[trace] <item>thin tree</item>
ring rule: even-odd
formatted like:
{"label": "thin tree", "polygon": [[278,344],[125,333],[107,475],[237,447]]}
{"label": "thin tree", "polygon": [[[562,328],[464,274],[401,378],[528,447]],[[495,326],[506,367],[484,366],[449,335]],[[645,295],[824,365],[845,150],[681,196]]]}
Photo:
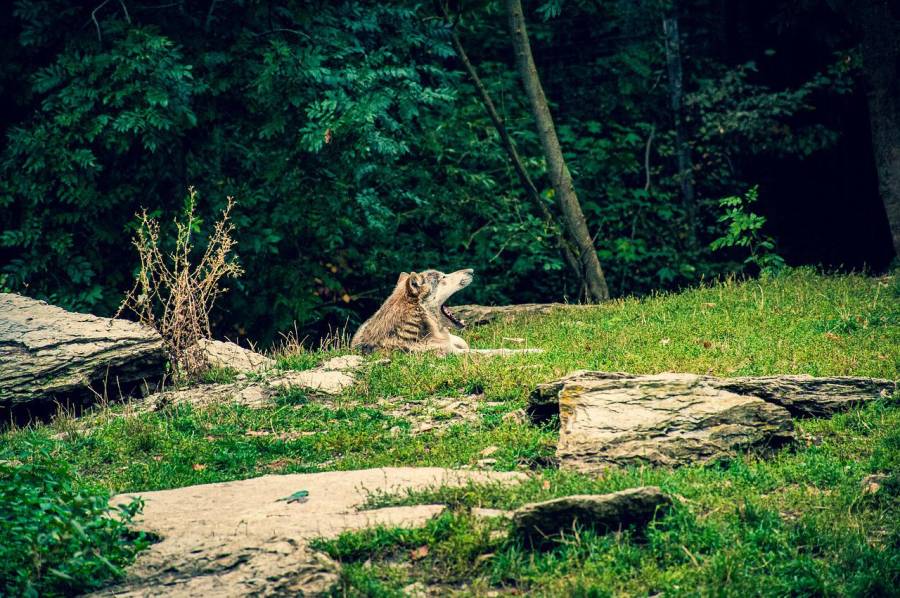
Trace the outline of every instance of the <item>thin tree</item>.
{"label": "thin tree", "polygon": [[573,184],[572,178],[564,159],[546,97],[538,75],[532,54],[522,7],[520,0],[507,0],[507,9],[510,31],[515,54],[517,69],[523,82],[537,126],[538,132],[557,204],[567,231],[576,246],[585,281],[585,300],[591,303],[609,299],[608,287]]}
{"label": "thin tree", "polygon": [[873,147],[879,182],[879,190],[886,211],[896,255],[900,257],[900,9],[893,0],[861,0],[860,13],[863,37],[862,46],[863,69],[868,85],[868,101]]}
{"label": "thin tree", "polygon": [[670,8],[663,17],[663,26],[668,77],[670,106],[673,114],[675,126],[675,148],[678,164],[678,176],[688,231],[688,242],[692,248],[696,248],[697,240],[697,229],[692,157],[686,134],[683,111],[683,72],[677,10],[677,2],[673,1]]}
{"label": "thin tree", "polygon": [[573,243],[566,238],[562,228],[541,197],[539,192],[529,174],[505,125],[504,120],[499,113],[489,93],[468,56],[457,33],[455,21],[451,21],[446,5],[439,3],[445,22],[448,26],[453,46],[468,75],[476,89],[483,105],[500,138],[501,144],[508,156],[526,194],[539,209],[545,220],[552,229],[559,249],[564,259],[574,273],[581,289],[581,295],[584,296],[586,288],[582,268]]}

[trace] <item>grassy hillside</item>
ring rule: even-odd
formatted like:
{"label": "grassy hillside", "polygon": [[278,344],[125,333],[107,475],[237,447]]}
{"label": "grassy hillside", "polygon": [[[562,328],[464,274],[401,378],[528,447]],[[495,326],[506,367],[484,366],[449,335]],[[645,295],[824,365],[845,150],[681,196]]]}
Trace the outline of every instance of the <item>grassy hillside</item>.
{"label": "grassy hillside", "polygon": [[[374,356],[362,382],[337,400],[324,402],[291,391],[270,408],[255,410],[227,404],[201,410],[183,407],[123,418],[121,405],[102,412],[89,430],[81,431],[69,420],[5,433],[2,450],[20,455],[39,447],[74,466],[78,484],[115,492],[159,489],[278,473],[404,465],[476,466],[483,450],[493,446],[491,469],[532,471],[531,480],[517,488],[476,487],[411,496],[378,496],[372,504],[447,501],[454,509],[419,531],[381,530],[346,535],[321,547],[346,564],[342,592],[389,596],[415,581],[480,595],[495,591],[549,596],[570,595],[884,595],[897,594],[900,581],[900,404],[895,396],[832,419],[798,421],[798,444],[765,461],[749,455],[729,462],[668,471],[637,467],[592,477],[557,471],[550,464],[558,434],[552,426],[536,427],[515,416],[533,386],[580,368],[642,373],[677,371],[727,376],[796,373],[900,378],[900,283],[897,278],[837,277],[798,271],[769,280],[715,284],[679,294],[613,302],[599,307],[577,307],[466,331],[473,347],[542,347],[545,354],[510,357],[393,355],[387,364]],[[680,499],[673,513],[652,525],[645,535],[575,533],[550,550],[535,553],[493,531],[504,529],[504,522],[475,520],[468,512],[472,506],[513,507],[529,501],[576,493],[608,492],[641,484],[657,484]],[[327,353],[282,355],[282,367],[309,368]],[[860,481],[870,473],[888,473],[877,493],[863,493]],[[469,417],[457,421],[447,398],[457,398],[469,406]],[[415,433],[423,415],[430,415],[431,429]]]}

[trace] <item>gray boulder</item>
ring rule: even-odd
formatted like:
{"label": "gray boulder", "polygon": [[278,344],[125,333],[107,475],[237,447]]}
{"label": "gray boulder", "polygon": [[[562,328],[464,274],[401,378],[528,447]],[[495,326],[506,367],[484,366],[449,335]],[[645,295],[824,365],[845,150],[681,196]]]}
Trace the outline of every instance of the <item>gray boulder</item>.
{"label": "gray boulder", "polygon": [[225,368],[244,373],[251,372],[259,372],[274,367],[275,360],[240,346],[234,343],[209,339],[202,339],[199,344],[202,353],[210,367],[219,368]]}
{"label": "gray boulder", "polygon": [[[613,376],[606,378],[592,374],[569,379],[558,387],[557,398],[561,432],[556,453],[562,467],[587,472],[596,472],[608,467],[646,464],[671,467],[727,457],[737,452],[753,449],[762,450],[779,446],[793,439],[793,424],[788,410],[751,396],[739,395],[707,384],[702,377],[690,374],[663,374],[652,376]],[[543,391],[542,408],[546,411],[547,392]]]}
{"label": "gray boulder", "polygon": [[52,405],[54,401],[90,398],[94,393],[116,395],[122,390],[126,392],[143,380],[157,380],[163,375],[166,361],[161,337],[154,331],[137,323],[121,319],[112,319],[68,311],[41,301],[10,293],[0,293],[0,406],[35,405]]}
{"label": "gray boulder", "polygon": [[560,424],[560,436],[557,453],[561,466],[583,471],[596,471],[612,465],[648,464],[669,467],[727,457],[738,451],[772,449],[794,438],[791,414],[799,417],[830,415],[895,391],[895,383],[887,380],[844,377],[819,378],[797,376],[746,377],[727,379],[687,374],[638,375],[602,372],[577,372],[564,378],[538,386],[529,398],[528,413],[534,421],[544,421],[558,413]]}
{"label": "gray boulder", "polygon": [[720,388],[739,394],[756,396],[766,401],[786,408],[794,417],[829,417],[837,413],[893,393],[896,389],[896,382],[890,380],[858,377],[814,377],[807,375],[784,375],[762,377],[710,378],[710,383]]}
{"label": "gray boulder", "polygon": [[664,514],[672,504],[672,500],[657,487],[647,486],[601,495],[573,495],[541,502],[526,504],[513,512],[512,520],[515,531],[533,544],[539,545],[548,539],[563,533],[571,533],[576,526],[590,528],[602,533],[621,530],[634,526],[644,527],[658,515]]}

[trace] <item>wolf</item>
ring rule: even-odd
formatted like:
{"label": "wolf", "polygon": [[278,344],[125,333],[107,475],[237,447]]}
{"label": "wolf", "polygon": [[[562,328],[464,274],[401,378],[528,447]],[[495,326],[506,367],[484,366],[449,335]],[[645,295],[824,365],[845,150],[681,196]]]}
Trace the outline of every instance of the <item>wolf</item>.
{"label": "wolf", "polygon": [[351,347],[367,354],[376,350],[432,351],[442,354],[466,353],[470,351],[468,342],[450,332],[450,325],[459,330],[465,328],[464,322],[454,316],[444,303],[453,295],[470,284],[474,276],[473,269],[463,269],[448,274],[435,270],[426,270],[422,272],[401,273],[392,293],[374,315],[363,323],[351,340]]}

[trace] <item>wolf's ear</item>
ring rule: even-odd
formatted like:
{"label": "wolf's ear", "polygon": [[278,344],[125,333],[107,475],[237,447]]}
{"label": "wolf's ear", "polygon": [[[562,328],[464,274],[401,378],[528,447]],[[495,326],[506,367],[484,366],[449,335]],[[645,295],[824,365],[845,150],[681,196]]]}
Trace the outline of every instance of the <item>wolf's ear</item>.
{"label": "wolf's ear", "polygon": [[409,273],[405,272],[401,272],[399,275],[397,282],[398,285],[405,282],[408,277],[409,277]]}
{"label": "wolf's ear", "polygon": [[406,280],[406,289],[408,294],[413,297],[418,296],[421,291],[421,287],[423,283],[423,277],[415,272],[411,272],[408,276]]}

